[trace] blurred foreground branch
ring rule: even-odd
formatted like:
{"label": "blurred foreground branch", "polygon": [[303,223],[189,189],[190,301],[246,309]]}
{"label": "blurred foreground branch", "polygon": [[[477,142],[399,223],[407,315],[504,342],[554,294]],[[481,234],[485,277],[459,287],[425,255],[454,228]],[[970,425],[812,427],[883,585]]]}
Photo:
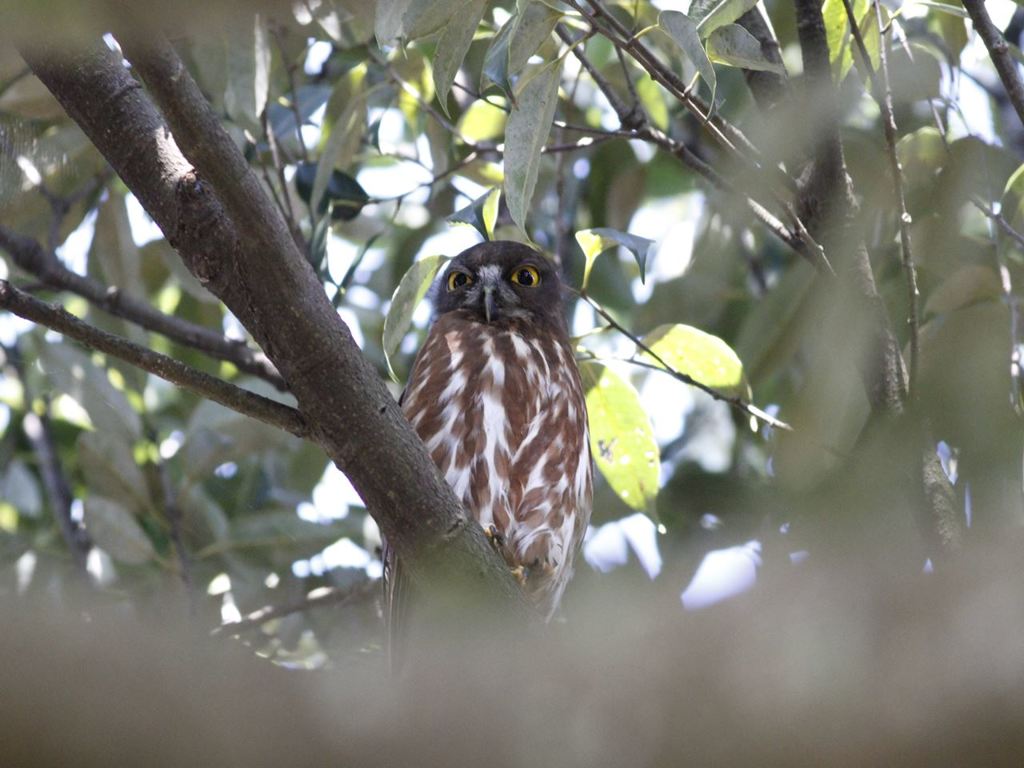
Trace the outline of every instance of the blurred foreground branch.
{"label": "blurred foreground branch", "polygon": [[1011,53],[1009,44],[992,21],[985,6],[984,0],[963,0],[964,7],[969,15],[976,30],[987,48],[993,63],[1022,125],[1024,125],[1024,83],[1021,79],[1016,61]]}

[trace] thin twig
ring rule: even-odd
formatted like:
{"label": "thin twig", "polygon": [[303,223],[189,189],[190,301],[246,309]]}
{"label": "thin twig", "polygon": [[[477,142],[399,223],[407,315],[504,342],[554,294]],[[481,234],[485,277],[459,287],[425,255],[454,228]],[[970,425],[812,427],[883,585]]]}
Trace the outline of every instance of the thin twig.
{"label": "thin twig", "polygon": [[223,624],[212,631],[212,635],[227,635],[234,636],[260,627],[268,621],[316,608],[327,606],[338,606],[371,598],[380,592],[380,581],[375,579],[362,582],[350,589],[342,589],[327,587],[314,590],[300,601],[280,606],[266,606],[250,613],[240,620]]}
{"label": "thin twig", "polygon": [[1003,83],[1010,101],[1024,126],[1024,86],[1010,50],[1009,44],[992,21],[987,11],[983,0],[963,0],[964,7],[971,19],[975,29],[983,40],[999,76]]}
{"label": "thin twig", "polygon": [[186,365],[174,359],[140,346],[87,324],[67,312],[64,308],[40,301],[17,289],[5,280],[0,280],[0,307],[18,316],[59,332],[89,347],[127,362],[139,368],[240,413],[304,438],[309,435],[309,428],[302,414],[294,408],[246,390]]}
{"label": "thin twig", "polygon": [[584,292],[579,292],[580,297],[585,301],[612,327],[635,344],[637,348],[651,357],[657,366],[635,358],[627,361],[643,367],[647,367],[667,373],[682,382],[695,387],[706,393],[716,400],[724,402],[746,414],[755,418],[770,426],[792,432],[791,426],[738,397],[726,395],[711,387],[702,383],[679,371],[669,364],[638,337],[622,325],[598,303]]}
{"label": "thin twig", "polygon": [[21,383],[26,410],[23,422],[23,427],[39,466],[39,470],[54,518],[63,539],[77,567],[85,574],[88,553],[92,546],[88,534],[71,516],[73,495],[57,451],[49,415],[50,407],[49,401],[44,398],[42,411],[37,411],[32,407],[33,399],[28,378],[26,377],[20,351],[16,343],[10,346],[1,346],[7,361],[13,368]]}
{"label": "thin twig", "polygon": [[104,311],[220,360],[232,363],[240,370],[255,375],[283,391],[288,387],[265,355],[250,348],[243,342],[230,339],[213,330],[161,312],[148,303],[91,278],[82,276],[66,268],[52,252],[46,251],[38,241],[18,234],[0,224],[0,248],[7,252],[18,267],[39,278],[48,288],[69,291],[84,298]]}
{"label": "thin twig", "polygon": [[[187,594],[190,610],[194,615],[197,609],[195,599],[191,560],[184,541],[182,526],[183,517],[181,508],[178,502],[178,496],[167,463],[161,459],[156,461],[156,468],[159,476],[163,501],[162,510],[169,528],[169,536],[179,564],[179,573]],[[149,437],[152,442],[157,443],[155,430]]]}
{"label": "thin twig", "polygon": [[916,392],[919,351],[919,313],[918,309],[919,293],[910,230],[912,219],[907,209],[902,169],[897,150],[898,137],[894,114],[891,84],[888,65],[887,36],[883,30],[883,20],[879,3],[874,1],[874,11],[880,35],[879,57],[881,81],[873,67],[850,0],[843,0],[851,31],[868,74],[874,99],[880,108],[892,181],[898,207],[897,211],[901,250],[901,261],[906,281],[908,308],[909,346],[910,354],[907,393],[912,401]]}

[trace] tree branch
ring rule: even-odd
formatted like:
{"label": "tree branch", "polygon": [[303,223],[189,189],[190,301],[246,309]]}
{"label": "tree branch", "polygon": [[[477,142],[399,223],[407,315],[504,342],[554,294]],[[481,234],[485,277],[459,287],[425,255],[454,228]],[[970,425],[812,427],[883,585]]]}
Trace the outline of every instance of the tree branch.
{"label": "tree branch", "polygon": [[1017,65],[1010,52],[1008,43],[992,21],[987,11],[983,0],[963,0],[963,5],[970,17],[975,28],[987,48],[994,65],[1022,125],[1024,125],[1024,85],[1017,69]]}
{"label": "tree branch", "polygon": [[417,581],[442,600],[457,585],[459,606],[512,608],[515,615],[524,604],[520,589],[476,523],[472,523],[372,366],[365,360],[254,174],[170,45],[160,37],[138,38],[129,30],[118,37],[135,71],[142,76],[166,116],[166,123],[122,64],[97,45],[63,55],[36,45],[20,50],[31,67],[134,192],[196,277],[222,300],[252,334],[284,377],[315,439],[352,482],[385,535]]}
{"label": "tree branch", "polygon": [[339,606],[369,599],[380,592],[380,580],[366,580],[349,589],[342,589],[331,587],[315,589],[301,600],[280,606],[266,606],[250,613],[238,621],[225,623],[213,630],[211,634],[236,636],[246,631],[256,629],[271,620],[325,606]]}
{"label": "tree branch", "polygon": [[161,312],[148,303],[98,281],[78,274],[66,268],[52,252],[45,250],[39,242],[0,225],[0,248],[7,252],[18,267],[37,277],[47,286],[59,290],[67,290],[86,299],[105,311],[186,346],[196,349],[217,359],[232,363],[240,370],[258,376],[283,391],[286,386],[274,367],[263,354],[248,347],[243,342],[230,339],[210,329]]}
{"label": "tree branch", "polygon": [[89,347],[127,362],[203,397],[219,403],[238,412],[289,432],[299,437],[309,437],[310,430],[303,416],[293,408],[248,391],[186,365],[174,359],[140,346],[83,322],[60,307],[43,302],[17,289],[5,280],[0,280],[0,307],[18,316],[59,332]]}
{"label": "tree branch", "polygon": [[26,405],[23,428],[38,462],[39,469],[54,518],[63,539],[76,565],[82,573],[86,573],[87,556],[92,545],[88,533],[72,519],[71,510],[73,495],[57,451],[49,415],[49,402],[40,413],[30,407],[33,399],[24,369],[20,351],[16,343],[11,346],[2,346],[7,361],[14,369],[21,382],[24,401]]}

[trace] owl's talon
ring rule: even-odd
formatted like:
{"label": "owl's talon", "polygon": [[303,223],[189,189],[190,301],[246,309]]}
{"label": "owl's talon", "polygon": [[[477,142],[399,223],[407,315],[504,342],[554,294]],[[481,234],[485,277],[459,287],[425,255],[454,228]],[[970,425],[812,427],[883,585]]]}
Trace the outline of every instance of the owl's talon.
{"label": "owl's talon", "polygon": [[529,569],[521,565],[510,569],[512,574],[521,588],[525,586],[529,577]]}
{"label": "owl's talon", "polygon": [[501,533],[493,524],[490,524],[484,531],[493,548],[500,554],[505,544],[504,536]]}

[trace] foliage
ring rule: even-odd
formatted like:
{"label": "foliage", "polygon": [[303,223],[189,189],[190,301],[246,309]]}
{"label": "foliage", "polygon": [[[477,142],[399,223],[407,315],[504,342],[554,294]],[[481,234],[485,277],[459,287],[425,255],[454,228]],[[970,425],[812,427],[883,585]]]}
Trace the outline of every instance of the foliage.
{"label": "foliage", "polygon": [[[213,25],[176,41],[179,51],[308,254],[311,264],[369,359],[400,388],[429,316],[421,301],[445,260],[481,237],[531,241],[559,258],[573,289],[568,313],[582,362],[598,469],[594,524],[612,523],[638,510],[656,517],[666,572],[681,591],[704,551],[759,536],[778,558],[875,522],[844,520],[832,493],[879,468],[845,461],[866,436],[871,413],[857,353],[861,330],[801,255],[781,241],[748,204],[748,197],[787,226],[794,206],[715,137],[725,119],[758,147],[760,169],[782,168],[795,179],[816,153],[815,126],[796,110],[764,114],[751,97],[751,72],[774,74],[793,87],[802,62],[791,4],[766,3],[783,58],[777,62],[743,22],[754,2],[696,0],[686,14],[673,3],[609,3],[597,34],[588,5],[544,0],[383,0],[375,4],[324,0],[228,29]],[[69,516],[91,539],[90,577],[111,600],[143,601],[153,592],[182,582],[209,625],[327,587],[344,590],[377,575],[376,526],[318,449],[112,359],[83,350],[46,330],[3,317],[0,329],[6,352],[0,388],[0,591],[63,592],[77,575],[49,471],[58,470],[70,489]],[[1024,258],[1023,134],[975,41],[959,4],[909,2],[884,14],[896,41],[888,52],[904,190],[919,282],[920,356],[913,399],[951,464],[960,459],[957,515],[974,492],[974,524],[988,531],[1018,523],[1021,391],[1018,295]],[[245,332],[186,270],[80,130],[14,55],[0,62],[0,224],[57,251],[63,265],[190,323],[234,336]],[[842,1],[826,0],[823,9],[832,76],[842,102],[841,134],[878,290],[901,347],[911,344],[897,211],[881,118],[870,86],[886,42],[868,0],[851,3],[869,59],[862,58]],[[292,402],[270,382],[122,319],[21,265],[9,248],[0,273],[88,321],[276,400]],[[378,642],[375,608],[366,599],[341,614],[293,613],[248,634],[266,655],[309,661],[321,646],[350,650]],[[750,429],[749,403],[768,407],[795,430]],[[917,536],[908,520],[891,546],[916,558]],[[681,149],[710,164],[721,183],[708,183]],[[718,392],[718,399],[672,378],[665,366]],[[629,52],[645,45],[657,67]]]}

